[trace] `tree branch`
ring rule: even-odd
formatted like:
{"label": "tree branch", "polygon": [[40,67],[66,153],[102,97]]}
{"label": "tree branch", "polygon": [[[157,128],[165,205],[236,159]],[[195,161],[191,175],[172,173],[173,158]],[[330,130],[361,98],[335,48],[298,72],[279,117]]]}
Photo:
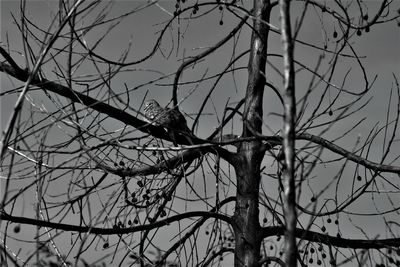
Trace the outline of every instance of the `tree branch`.
{"label": "tree branch", "polygon": [[[364,239],[349,239],[327,235],[328,234],[323,234],[309,230],[301,229],[295,229],[295,237],[312,242],[316,242],[332,246],[345,248],[360,249],[378,249],[390,247],[396,247],[400,246],[400,238],[376,239],[372,239],[368,240]],[[283,235],[285,230],[285,226],[273,226],[263,228],[262,233],[263,238],[278,235]]]}
{"label": "tree branch", "polygon": [[339,146],[325,139],[318,136],[312,135],[307,133],[303,133],[296,136],[296,140],[307,140],[320,145],[329,150],[343,156],[348,159],[369,169],[376,171],[400,174],[400,167],[387,165],[383,164],[375,163],[359,156],[358,156],[351,152],[346,150]]}
{"label": "tree branch", "polygon": [[231,225],[231,220],[227,215],[219,214],[214,212],[202,211],[194,211],[180,214],[166,218],[166,219],[149,224],[136,226],[127,228],[103,228],[87,226],[80,226],[68,224],[51,222],[49,221],[39,220],[25,217],[13,216],[8,214],[3,211],[0,211],[0,220],[10,221],[11,222],[23,224],[33,225],[66,231],[70,231],[82,233],[86,233],[102,235],[117,235],[128,234],[142,231],[149,230],[169,225],[171,223],[190,218],[194,217],[211,218],[215,218],[226,222]]}
{"label": "tree branch", "polygon": [[[120,109],[99,101],[82,93],[75,91],[66,86],[35,76],[32,79],[31,84],[39,87],[43,89],[57,94],[63,96],[76,103],[79,103],[99,112],[133,127],[144,133],[152,134],[152,136],[166,140],[170,140],[170,137],[162,127],[154,126],[127,113]],[[0,71],[4,72],[21,81],[26,81],[30,76],[29,71],[20,69],[21,68],[15,69],[11,66],[5,63],[0,62]],[[194,144],[206,144],[209,142],[191,135],[190,139],[184,134],[177,133],[176,137],[176,141],[181,144],[193,145]],[[202,149],[201,152],[212,152],[217,153],[216,150],[226,161],[231,162],[232,153],[222,148],[215,147],[212,149],[208,148],[206,149]],[[180,161],[183,156],[189,156],[190,152],[186,151],[183,155],[173,159],[172,161]],[[194,153],[194,155],[200,155],[199,151]],[[116,171],[110,167],[110,171],[114,172]],[[139,170],[136,172],[145,172],[144,170]]]}
{"label": "tree branch", "polygon": [[178,102],[177,98],[178,84],[179,79],[183,71],[186,67],[210,54],[216,50],[228,41],[240,30],[247,20],[249,16],[250,15],[246,15],[236,27],[219,42],[213,46],[202,53],[182,63],[180,67],[178,69],[175,76],[173,86],[173,91],[172,96],[173,104],[174,108],[178,108]]}

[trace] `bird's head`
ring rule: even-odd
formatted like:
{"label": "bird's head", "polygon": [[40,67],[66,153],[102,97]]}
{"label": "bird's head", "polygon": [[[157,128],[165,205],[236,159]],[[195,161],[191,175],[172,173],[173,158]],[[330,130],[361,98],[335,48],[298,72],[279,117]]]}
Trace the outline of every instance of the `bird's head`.
{"label": "bird's head", "polygon": [[144,111],[147,112],[150,110],[154,110],[152,109],[156,108],[160,107],[159,103],[155,100],[153,99],[149,99],[151,100],[146,101],[144,105]]}

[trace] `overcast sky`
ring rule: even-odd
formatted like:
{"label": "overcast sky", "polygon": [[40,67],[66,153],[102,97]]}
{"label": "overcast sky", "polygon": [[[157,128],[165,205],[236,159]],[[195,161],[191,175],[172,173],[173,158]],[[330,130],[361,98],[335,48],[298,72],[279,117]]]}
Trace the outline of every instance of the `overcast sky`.
{"label": "overcast sky", "polygon": [[[369,95],[373,97],[369,106],[350,120],[332,129],[328,136],[336,137],[362,117],[367,117],[366,122],[347,138],[342,144],[350,149],[359,136],[365,137],[376,122],[385,122],[390,91],[394,86],[393,74],[400,76],[400,27],[394,22],[373,26],[368,33],[363,32],[362,36],[353,39],[354,46],[370,77],[377,75],[377,79]],[[131,89],[162,75],[176,72],[183,56],[195,55],[217,42],[238,23],[237,19],[224,12],[223,17],[224,25],[219,25],[222,14],[212,13],[190,25],[190,30],[186,32],[181,40],[179,52],[175,52],[178,44],[166,35],[165,45],[161,46],[165,54],[172,53],[169,59],[159,52],[149,61],[132,71],[122,73],[112,81],[112,87],[117,91],[123,91],[126,85]],[[174,1],[160,1],[159,4],[143,10],[132,16],[127,18],[107,37],[96,51],[110,59],[117,60],[129,43],[132,42],[132,50],[127,61],[134,60],[150,52],[164,21],[169,19],[174,10]],[[12,15],[19,19],[19,1],[7,1],[1,0],[1,46],[10,50],[12,55],[20,65],[24,67],[23,51],[20,34],[12,19]],[[322,48],[326,41],[329,49],[334,48],[333,32],[337,27],[330,19],[325,17],[320,21],[312,8],[299,35],[300,40],[314,43]],[[231,103],[238,101],[243,97],[247,79],[246,70],[236,72],[234,79],[228,78],[217,89],[213,97],[215,108],[209,104],[206,109],[207,113],[221,112],[229,97]],[[171,98],[171,85],[174,76],[156,83],[136,90],[132,93],[129,105],[133,108],[138,108],[148,89],[148,98],[156,98],[165,106]],[[215,54],[203,64],[184,72],[182,81],[188,81],[200,78],[207,73],[214,73],[224,67],[227,61],[232,55],[232,44],[227,49]],[[34,24],[44,29],[48,28],[58,1],[28,1],[28,14]],[[362,73],[352,59],[340,58],[338,74],[332,82],[340,84],[346,71],[352,70],[345,87],[355,92],[363,90]],[[275,95],[267,90],[264,101],[264,119],[275,133],[283,126],[281,120],[270,113],[282,113],[282,109]],[[313,68],[321,51],[298,44],[295,51],[296,59]],[[199,99],[205,96],[207,90],[195,90],[181,105],[181,109],[189,115],[188,120],[190,126],[192,122],[190,115],[198,109],[201,103]],[[4,129],[16,99],[16,95],[1,96],[1,128]],[[205,116],[200,125],[198,136],[205,138],[219,123],[215,116]],[[117,1],[110,14],[121,14],[145,3],[138,1]],[[302,70],[298,75],[297,91],[299,95],[305,92],[310,76]],[[280,36],[271,32],[270,53],[281,53]],[[1,93],[11,87],[14,82],[0,72],[1,84]],[[93,45],[104,28],[86,35],[86,43]],[[281,77],[268,67],[269,80],[279,87],[281,83]],[[248,38],[241,38],[237,46],[237,51],[242,52],[249,48]],[[369,8],[369,13],[373,14],[378,9],[380,1],[364,1]],[[193,90],[193,85],[181,87],[179,99],[185,98]],[[55,80],[55,75],[51,72],[54,65],[43,71],[46,77]],[[36,103],[46,103],[46,97],[34,94]],[[382,149],[376,146],[376,155],[371,153],[373,159],[378,160]],[[279,28],[278,17],[276,12],[273,16],[272,24]],[[236,65],[247,66],[247,56]],[[239,122],[234,128],[235,134],[240,134]],[[367,210],[368,206],[361,203],[357,207]],[[182,21],[181,32],[185,31],[186,22]],[[275,65],[280,67],[279,62],[280,58],[274,58]],[[83,67],[78,71],[82,74],[89,70]],[[323,23],[326,33],[320,29]],[[323,67],[327,68],[329,64],[327,61]],[[249,36],[248,32],[244,32],[243,36]],[[264,133],[273,134],[266,129]],[[94,17],[88,17],[85,23]],[[332,95],[338,92],[332,89]],[[115,126],[110,122],[109,128]],[[212,83],[204,83],[209,87]],[[364,219],[354,218],[355,221]],[[352,52],[346,49],[345,53]]]}

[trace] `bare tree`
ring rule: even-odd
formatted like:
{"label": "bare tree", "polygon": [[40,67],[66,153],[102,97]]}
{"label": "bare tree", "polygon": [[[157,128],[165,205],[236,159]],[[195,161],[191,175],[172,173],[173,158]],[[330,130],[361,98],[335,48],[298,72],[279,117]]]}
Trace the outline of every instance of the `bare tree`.
{"label": "bare tree", "polygon": [[[380,31],[388,44],[396,41],[395,33],[385,29],[396,27],[400,20],[399,4],[394,0],[366,1],[311,1],[269,0],[248,2],[232,1],[148,1],[138,2],[63,0],[48,3],[23,0],[17,5],[9,3],[13,28],[4,28],[0,47],[2,82],[2,113],[7,115],[7,123],[2,123],[1,154],[0,255],[3,266],[207,266],[211,265],[230,266],[377,266],[400,265],[399,208],[399,165],[398,125],[400,113],[400,89],[394,68],[390,81],[369,69],[368,54],[358,52],[375,37],[367,37],[374,31]],[[386,79],[385,88],[377,88],[381,79]],[[381,52],[393,46],[375,48]],[[386,73],[390,66],[382,66]]]}

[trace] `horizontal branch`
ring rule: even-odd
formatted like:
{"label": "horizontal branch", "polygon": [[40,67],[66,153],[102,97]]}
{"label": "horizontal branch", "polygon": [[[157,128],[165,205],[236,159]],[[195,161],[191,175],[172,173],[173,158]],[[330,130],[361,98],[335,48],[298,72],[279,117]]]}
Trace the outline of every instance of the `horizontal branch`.
{"label": "horizontal branch", "polygon": [[[346,158],[351,161],[361,165],[373,171],[393,173],[400,174],[400,167],[376,163],[366,159],[351,152],[321,137],[317,136],[307,133],[302,133],[300,134],[296,134],[296,140],[306,140],[316,144],[320,145],[325,148]],[[235,138],[224,141],[220,143],[221,145],[234,144],[251,141],[256,139],[260,139],[264,140],[269,147],[274,147],[282,144],[282,137],[278,136],[269,136],[259,135],[255,137]]]}
{"label": "horizontal branch", "polygon": [[144,175],[142,176],[150,175],[159,174],[166,171],[170,171],[181,165],[185,163],[190,162],[198,158],[208,152],[216,152],[211,149],[204,148],[206,149],[194,149],[185,151],[177,155],[166,160],[160,162],[156,164],[142,167],[138,168],[129,169],[123,168],[116,168],[102,164],[101,167],[104,170],[110,173],[112,173],[122,177],[132,177],[138,175]]}
{"label": "horizontal branch", "polygon": [[370,161],[351,152],[346,150],[343,148],[325,139],[318,136],[312,135],[307,133],[297,134],[296,139],[301,140],[307,140],[320,145],[327,149],[340,155],[348,159],[349,160],[359,164],[369,169],[374,171],[394,173],[400,174],[400,167],[381,164]]}
{"label": "horizontal branch", "polygon": [[39,220],[31,218],[15,216],[10,215],[4,212],[0,212],[0,220],[11,221],[9,222],[32,225],[73,232],[86,233],[101,235],[116,235],[129,234],[141,231],[154,229],[159,228],[184,219],[189,219],[193,217],[211,218],[215,218],[226,222],[231,225],[231,220],[228,216],[221,214],[213,212],[203,211],[192,211],[172,216],[163,220],[154,222],[155,223],[124,228],[104,228],[85,226],[80,226],[68,224],[51,222],[49,221]]}
{"label": "horizontal branch", "polygon": [[[380,249],[390,247],[400,247],[400,238],[378,239],[350,239],[332,236],[325,234],[319,233],[309,230],[300,229],[296,229],[295,234],[296,238],[313,242],[318,242],[330,246],[346,248],[359,249]],[[264,227],[262,235],[264,238],[277,235],[284,235],[285,227],[283,226],[274,226],[270,227]]]}

